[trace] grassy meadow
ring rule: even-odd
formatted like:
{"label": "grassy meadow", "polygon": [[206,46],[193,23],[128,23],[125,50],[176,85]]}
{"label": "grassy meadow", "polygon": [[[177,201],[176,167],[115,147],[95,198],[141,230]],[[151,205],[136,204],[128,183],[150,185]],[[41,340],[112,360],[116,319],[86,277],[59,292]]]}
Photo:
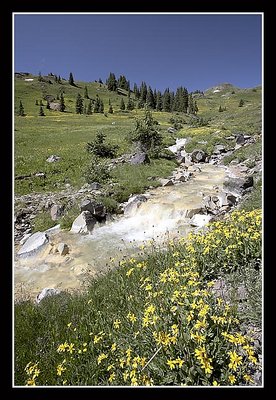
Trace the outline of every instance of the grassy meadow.
{"label": "grassy meadow", "polygon": [[[256,385],[255,374],[261,370],[261,347],[257,345],[255,334],[262,329],[262,240],[261,181],[257,181],[251,198],[224,220],[210,224],[203,231],[159,245],[153,240],[143,243],[137,258],[127,258],[117,265],[111,258],[109,272],[90,281],[83,293],[63,293],[43,300],[38,306],[32,299],[16,303],[14,309],[14,382],[16,386],[243,386]],[[31,83],[15,77],[15,113],[21,99],[27,116],[15,116],[14,149],[15,176],[34,174],[40,172],[46,173],[46,180],[36,177],[15,181],[15,195],[63,190],[67,182],[77,190],[85,183],[83,170],[90,157],[85,150],[86,143],[94,140],[99,129],[106,135],[106,142],[119,145],[118,156],[133,150],[126,137],[133,128],[135,118],[143,116],[143,110],[119,111],[121,96],[107,91],[106,87],[96,82],[76,82],[77,87],[71,87],[64,79],[61,84],[39,83],[37,77],[31,77],[35,80]],[[172,144],[176,137],[189,137],[188,150],[204,146],[209,153],[217,143],[232,147],[235,143],[224,138],[239,131],[254,136],[261,132],[261,88],[240,89],[230,86],[217,93],[210,90],[197,99],[201,123],[197,123],[189,116],[179,113],[153,112],[153,116],[159,123],[159,129],[166,144]],[[167,177],[175,167],[174,160],[152,159],[149,165],[142,166],[120,165],[113,170],[111,180],[115,184],[115,197],[103,196],[102,201],[116,209],[116,201],[124,201],[132,193],[143,192],[148,185],[157,186],[159,181],[148,177]],[[103,101],[107,112],[110,98],[114,114],[76,115],[75,100],[78,92],[83,96],[85,84],[92,99],[98,94]],[[43,99],[45,117],[38,117],[39,107],[34,102],[42,100],[44,94],[58,95],[60,89],[64,90],[66,113],[47,110]],[[262,147],[260,140],[250,146],[237,150],[225,163],[237,158],[241,161],[261,157]],[[166,129],[173,125],[171,118],[180,121],[183,127],[173,136]],[[43,229],[50,219],[43,214],[37,222],[37,229]],[[47,163],[46,159],[54,153],[62,158],[58,163]],[[221,293],[216,286],[221,281],[227,286],[227,293]],[[246,301],[240,298],[241,286],[246,294]],[[244,107],[239,107],[240,99],[244,99]],[[219,106],[226,107],[226,111],[219,112]]]}

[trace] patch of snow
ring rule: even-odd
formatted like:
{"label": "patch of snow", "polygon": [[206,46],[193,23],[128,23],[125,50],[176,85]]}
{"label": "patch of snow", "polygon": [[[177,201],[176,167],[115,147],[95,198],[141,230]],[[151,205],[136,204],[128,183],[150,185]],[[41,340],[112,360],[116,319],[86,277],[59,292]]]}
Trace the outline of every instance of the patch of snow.
{"label": "patch of snow", "polygon": [[30,82],[34,80],[35,79],[30,78],[26,78],[25,81]]}
{"label": "patch of snow", "polygon": [[221,91],[218,89],[217,89],[213,91],[213,93],[217,93]]}

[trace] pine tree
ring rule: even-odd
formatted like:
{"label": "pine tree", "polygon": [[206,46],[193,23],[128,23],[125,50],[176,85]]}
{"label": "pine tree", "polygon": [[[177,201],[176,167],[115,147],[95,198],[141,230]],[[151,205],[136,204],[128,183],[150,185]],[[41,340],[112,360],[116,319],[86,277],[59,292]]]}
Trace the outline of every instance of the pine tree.
{"label": "pine tree", "polygon": [[190,92],[188,99],[188,113],[191,114],[195,114],[194,103],[193,98],[191,93]]}
{"label": "pine tree", "polygon": [[43,80],[42,76],[40,71],[39,70],[38,82],[42,82]]}
{"label": "pine tree", "polygon": [[113,114],[113,108],[111,104],[110,103],[108,112],[111,114]]}
{"label": "pine tree", "polygon": [[244,101],[242,98],[239,103],[239,107],[243,107],[244,105]]}
{"label": "pine tree", "polygon": [[38,105],[43,106],[45,105],[43,103],[42,100],[40,100],[40,104]]}
{"label": "pine tree", "polygon": [[79,114],[83,114],[83,100],[80,94],[78,93],[76,100],[76,113]]}
{"label": "pine tree", "polygon": [[136,83],[134,83],[133,90],[136,100],[137,99],[140,97],[140,93],[138,87]]}
{"label": "pine tree", "polygon": [[141,83],[140,92],[140,98],[143,102],[144,103],[146,102],[147,92],[148,88],[147,90],[147,86],[145,82],[143,82]]}
{"label": "pine tree", "polygon": [[65,105],[63,93],[61,93],[60,96],[60,111],[63,112],[65,111],[66,107]]}
{"label": "pine tree", "polygon": [[61,84],[62,83],[60,75],[58,77],[58,83]]}
{"label": "pine tree", "polygon": [[[196,100],[194,103],[194,110],[195,116],[197,114],[199,110],[197,104]],[[225,107],[224,112],[226,109]]]}
{"label": "pine tree", "polygon": [[220,112],[223,112],[223,109],[220,104],[219,109],[218,111]]}
{"label": "pine tree", "polygon": [[150,86],[149,86],[147,90],[146,101],[146,103],[148,107],[153,109],[155,108],[155,104],[154,99],[153,92]]}
{"label": "pine tree", "polygon": [[91,115],[92,113],[92,101],[91,98],[88,104],[87,111],[87,115]]}
{"label": "pine tree", "polygon": [[104,113],[104,104],[102,100],[100,99],[99,109],[99,113]]}
{"label": "pine tree", "polygon": [[74,80],[72,72],[70,72],[68,81],[71,86],[75,86]]}
{"label": "pine tree", "polygon": [[41,107],[40,105],[39,116],[45,116],[43,109],[42,105]]}
{"label": "pine tree", "polygon": [[127,110],[131,111],[132,110],[135,108],[133,100],[129,97],[128,100],[127,107],[126,105]]}
{"label": "pine tree", "polygon": [[38,100],[36,100],[35,103],[35,105],[39,105]]}
{"label": "pine tree", "polygon": [[50,109],[50,103],[47,99],[47,103],[46,108],[49,109]]}
{"label": "pine tree", "polygon": [[171,111],[170,96],[169,88],[165,89],[165,90],[163,94],[163,102],[162,107],[163,111],[168,112],[170,112]]}
{"label": "pine tree", "polygon": [[108,90],[112,91],[116,91],[118,86],[117,85],[117,81],[114,73],[110,73],[109,77],[106,82]]}
{"label": "pine tree", "polygon": [[23,104],[21,100],[20,99],[19,108],[18,115],[21,116],[25,116],[25,114]]}
{"label": "pine tree", "polygon": [[100,111],[101,105],[101,101],[98,95],[96,95],[96,98],[94,106],[94,113],[99,113]]}
{"label": "pine tree", "polygon": [[121,110],[125,110],[125,104],[123,98],[121,98],[120,108]]}
{"label": "pine tree", "polygon": [[85,86],[84,91],[84,97],[85,99],[89,99],[88,91],[87,86]]}
{"label": "pine tree", "polygon": [[162,95],[160,91],[157,91],[156,102],[156,111],[162,111]]}

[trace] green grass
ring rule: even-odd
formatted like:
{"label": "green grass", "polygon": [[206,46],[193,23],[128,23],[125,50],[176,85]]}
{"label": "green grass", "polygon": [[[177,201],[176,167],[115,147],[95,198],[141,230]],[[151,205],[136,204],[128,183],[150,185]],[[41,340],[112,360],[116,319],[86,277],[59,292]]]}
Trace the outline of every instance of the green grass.
{"label": "green grass", "polygon": [[[111,265],[111,270],[106,275],[101,275],[89,285],[85,294],[74,294],[64,293],[44,300],[37,306],[28,301],[15,304],[15,385],[83,385],[101,386],[116,385],[172,385],[207,386],[217,384],[222,385],[249,385],[254,371],[259,368],[258,359],[259,349],[255,347],[247,326],[261,325],[261,269],[260,265],[261,249],[261,215],[259,210],[250,213],[236,212],[227,220],[210,225],[209,230],[167,243],[167,250],[163,251],[152,241],[141,248],[140,259],[127,259],[118,265]],[[232,288],[230,298],[216,298],[212,292],[213,280],[218,277],[225,279]],[[238,284],[247,284],[248,301],[241,303],[237,296]],[[231,361],[230,354],[237,359],[238,365]],[[259,296],[252,296],[257,287]]]}

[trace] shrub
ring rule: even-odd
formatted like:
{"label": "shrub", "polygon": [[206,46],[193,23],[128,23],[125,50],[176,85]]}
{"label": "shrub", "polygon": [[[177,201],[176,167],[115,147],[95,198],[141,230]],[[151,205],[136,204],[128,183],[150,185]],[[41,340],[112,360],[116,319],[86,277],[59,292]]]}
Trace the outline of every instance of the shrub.
{"label": "shrub", "polygon": [[96,138],[94,142],[92,143],[87,143],[86,148],[88,152],[100,157],[114,158],[119,147],[118,145],[113,145],[105,143],[106,136],[101,132],[97,132]]}
{"label": "shrub", "polygon": [[85,179],[87,183],[97,182],[101,183],[105,183],[110,177],[109,168],[107,162],[106,162],[102,160],[98,157],[94,155],[93,154],[87,166],[85,166],[83,174]]}

